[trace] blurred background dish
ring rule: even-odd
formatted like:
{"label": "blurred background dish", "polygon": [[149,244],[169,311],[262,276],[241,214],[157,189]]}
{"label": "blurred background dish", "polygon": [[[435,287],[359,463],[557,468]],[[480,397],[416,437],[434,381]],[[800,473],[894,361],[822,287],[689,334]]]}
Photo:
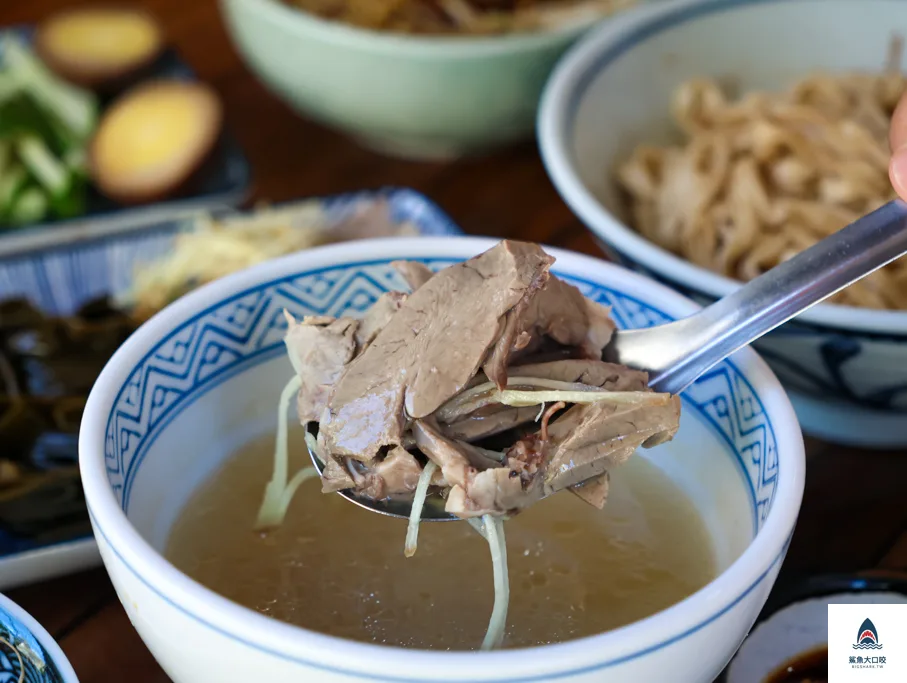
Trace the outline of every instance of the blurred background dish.
{"label": "blurred background dish", "polygon": [[[17,27],[0,31],[0,246],[50,243],[66,232],[116,231],[120,226],[154,222],[201,209],[234,205],[245,199],[251,172],[237,144],[224,128],[218,95],[199,81],[174,51],[168,49],[162,30],[151,16],[135,9],[88,8],[52,15],[36,27]],[[185,115],[200,111],[193,119]],[[100,31],[106,40],[96,39]]]}
{"label": "blurred background dish", "polygon": [[179,296],[203,284],[261,261],[319,245],[368,237],[460,234],[450,219],[420,194],[404,189],[389,189],[293,202],[242,213],[228,212],[160,223],[119,235],[87,237],[77,243],[25,250],[0,261],[0,441],[5,445],[0,457],[0,589],[83,569],[99,562],[91,533],[77,466],[77,439],[86,396],[107,360],[139,324]]}
{"label": "blurred background dish", "polygon": [[362,28],[338,21],[330,21],[278,0],[221,0],[221,7],[229,33],[248,65],[263,82],[297,111],[343,131],[372,148],[390,154],[415,158],[447,158],[484,152],[501,145],[528,138],[532,132],[538,99],[550,70],[565,49],[591,25],[614,9],[632,4],[627,0],[602,0],[583,4],[587,13],[562,17],[536,30],[488,36],[464,35],[428,36]]}
{"label": "blurred background dish", "polygon": [[[859,144],[858,156],[882,148],[890,107],[883,89],[902,90],[899,54],[889,52],[901,17],[898,5],[881,0],[828,0],[818,21],[812,0],[690,0],[643,8],[602,26],[571,51],[555,71],[545,92],[539,118],[540,145],[549,175],[568,204],[615,259],[656,277],[705,304],[737,288],[737,280],[682,257],[661,245],[676,241],[675,250],[692,255],[688,244],[713,229],[711,249],[727,249],[745,228],[760,236],[745,242],[738,257],[769,249],[782,236],[786,240],[773,259],[792,253],[791,236],[813,237],[809,230],[841,228],[851,213],[871,209],[876,198],[887,198],[887,158],[877,163],[861,159],[825,174],[818,163],[806,169],[801,198],[772,178],[754,160],[771,157],[771,166],[788,180],[805,154],[836,162],[833,150],[810,143],[789,123],[792,116],[802,128],[820,118],[827,133],[851,135]],[[838,442],[873,447],[907,445],[907,312],[823,303],[755,344],[790,392],[803,428],[810,434]],[[723,220],[692,222],[683,216],[700,192],[696,172],[675,177],[668,194],[658,187],[661,211],[628,203],[626,165],[636,150],[636,178],[652,180],[651,169],[669,172],[678,166],[711,172],[724,163],[734,171],[711,173],[715,192],[706,199],[729,215]],[[755,96],[753,91],[784,92],[815,73],[880,75],[887,67],[892,77],[852,79],[864,93],[867,106],[859,110],[840,106],[839,118],[830,115],[831,100],[846,93],[839,80],[817,78],[784,97]],[[704,121],[710,114],[739,126],[723,163],[720,150],[702,145],[719,137]],[[702,80],[686,91],[686,102],[675,99],[678,88],[692,79],[709,79],[735,93],[726,97]],[[689,130],[699,135],[699,149],[687,147],[672,114],[679,115]],[[846,197],[832,190],[853,190],[850,173],[858,170],[869,188]],[[633,228],[648,212],[658,245]],[[764,214],[755,213],[753,198],[733,194],[766,199]],[[798,201],[812,217],[802,218],[789,208]],[[850,46],[845,52],[836,47],[844,40]],[[759,196],[767,188],[777,196]]]}
{"label": "blurred background dish", "polygon": [[330,21],[348,24],[366,29],[396,33],[443,35],[495,35],[538,31],[594,21],[618,9],[635,4],[637,0],[437,0],[396,0],[389,2],[370,0],[281,0],[288,5]]}

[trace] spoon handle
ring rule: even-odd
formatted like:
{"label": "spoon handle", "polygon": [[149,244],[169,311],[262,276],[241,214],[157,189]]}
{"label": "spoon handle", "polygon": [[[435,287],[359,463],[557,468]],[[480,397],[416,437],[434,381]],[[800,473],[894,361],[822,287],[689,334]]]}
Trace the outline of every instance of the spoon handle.
{"label": "spoon handle", "polygon": [[[740,287],[734,292],[690,317],[658,328],[669,335],[661,337],[660,347],[674,346],[672,350],[649,356],[650,384],[658,391],[679,393],[704,372],[737,350],[847,286],[907,253],[907,204],[895,199]],[[654,333],[650,348],[637,350],[640,357],[654,350]],[[620,351],[632,345],[628,338]],[[641,340],[641,336],[632,340],[634,344]]]}

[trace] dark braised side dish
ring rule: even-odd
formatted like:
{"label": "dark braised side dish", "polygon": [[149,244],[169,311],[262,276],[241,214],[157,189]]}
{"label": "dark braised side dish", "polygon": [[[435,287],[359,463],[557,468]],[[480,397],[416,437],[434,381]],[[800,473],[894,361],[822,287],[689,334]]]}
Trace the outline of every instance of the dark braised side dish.
{"label": "dark braised side dish", "polygon": [[129,317],[113,308],[106,300],[91,301],[71,317],[55,318],[46,316],[26,301],[17,299],[0,302],[0,476],[0,542],[29,545],[73,538],[90,532],[78,471],[77,444],[79,424],[88,393],[105,363],[136,327]]}

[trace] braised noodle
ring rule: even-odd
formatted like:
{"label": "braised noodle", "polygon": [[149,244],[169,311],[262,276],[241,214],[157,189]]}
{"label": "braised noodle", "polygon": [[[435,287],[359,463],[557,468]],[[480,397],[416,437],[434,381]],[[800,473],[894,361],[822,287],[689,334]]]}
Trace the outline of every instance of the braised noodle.
{"label": "braised noodle", "polygon": [[[892,113],[907,84],[903,75],[893,70],[881,74],[813,75],[794,84],[788,91],[779,93],[753,92],[732,100],[714,80],[698,79],[684,83],[673,95],[672,116],[686,137],[684,144],[669,146],[639,146],[618,170],[618,182],[628,194],[631,222],[643,236],[696,264],[732,278],[748,281],[896,197],[888,177],[889,156],[888,133]],[[833,297],[834,303],[879,309],[907,309],[907,262],[900,261],[883,268]]]}
{"label": "braised noodle", "polygon": [[324,18],[354,25],[361,28],[402,33],[429,34],[493,34],[550,29],[591,22],[613,12],[634,5],[636,0],[352,0],[285,0],[289,5]]}

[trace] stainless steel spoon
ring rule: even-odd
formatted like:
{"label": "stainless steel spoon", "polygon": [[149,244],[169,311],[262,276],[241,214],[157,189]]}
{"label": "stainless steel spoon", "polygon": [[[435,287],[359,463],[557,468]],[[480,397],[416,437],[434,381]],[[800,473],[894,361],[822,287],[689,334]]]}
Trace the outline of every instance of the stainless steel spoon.
{"label": "stainless steel spoon", "polygon": [[[896,199],[740,287],[734,292],[687,318],[654,327],[616,332],[605,352],[605,359],[649,372],[651,387],[660,392],[679,394],[701,375],[733,353],[800,313],[907,253],[907,204]],[[409,501],[373,501],[361,499],[346,490],[340,494],[364,508],[390,516],[409,518]],[[430,496],[422,513],[422,521],[447,521],[459,519],[444,512],[441,498]],[[313,454],[311,459],[320,473],[323,466]]]}

